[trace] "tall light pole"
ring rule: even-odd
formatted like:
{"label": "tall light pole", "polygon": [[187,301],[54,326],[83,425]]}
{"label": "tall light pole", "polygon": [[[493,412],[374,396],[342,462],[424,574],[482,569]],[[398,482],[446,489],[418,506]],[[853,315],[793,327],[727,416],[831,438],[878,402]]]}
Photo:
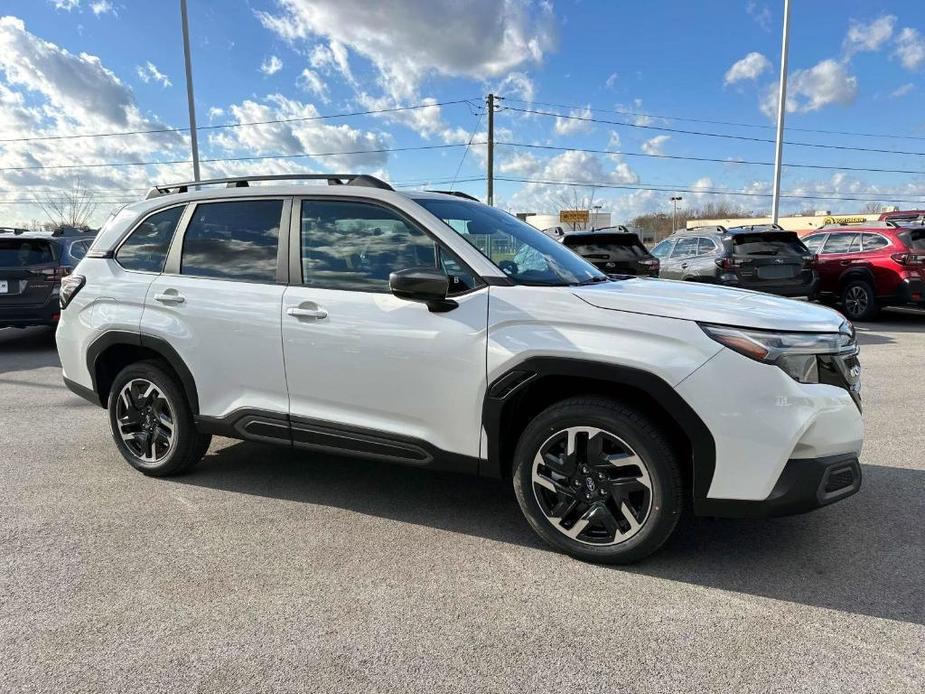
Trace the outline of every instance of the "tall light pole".
{"label": "tall light pole", "polygon": [[774,181],[772,203],[772,223],[777,225],[779,217],[780,187],[782,162],[782,154],[785,114],[786,110],[786,92],[788,57],[789,39],[790,5],[790,0],[784,0],[783,34],[782,41],[780,75],[777,122],[774,173]]}
{"label": "tall light pole", "polygon": [[684,199],[680,196],[672,196],[670,199],[673,205],[673,215],[672,234],[677,230],[677,204]]}
{"label": "tall light pole", "polygon": [[180,0],[181,21],[184,50],[186,82],[187,86],[188,105],[190,128],[194,181],[200,181],[200,175],[197,130],[195,114],[194,97],[189,39],[187,5],[186,0]]}

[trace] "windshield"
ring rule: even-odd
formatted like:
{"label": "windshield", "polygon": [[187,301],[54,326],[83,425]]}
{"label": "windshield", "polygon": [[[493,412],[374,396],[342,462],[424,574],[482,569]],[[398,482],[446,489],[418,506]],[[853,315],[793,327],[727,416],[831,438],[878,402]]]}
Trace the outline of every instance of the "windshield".
{"label": "windshield", "polygon": [[440,219],[502,270],[510,279],[519,284],[551,286],[586,284],[609,280],[606,276],[585,260],[533,227],[507,213],[482,204],[457,200],[418,198],[416,202]]}
{"label": "windshield", "polygon": [[742,256],[800,256],[808,254],[808,250],[795,233],[781,232],[774,233],[750,234],[738,234],[733,237],[734,249],[734,254]]}

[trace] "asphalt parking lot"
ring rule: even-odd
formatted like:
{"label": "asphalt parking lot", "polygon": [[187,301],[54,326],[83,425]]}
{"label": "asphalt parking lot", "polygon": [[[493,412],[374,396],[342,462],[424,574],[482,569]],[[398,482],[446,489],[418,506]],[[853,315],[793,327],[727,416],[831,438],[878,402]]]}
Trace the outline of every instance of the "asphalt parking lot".
{"label": "asphalt parking lot", "polygon": [[889,311],[881,321],[860,326],[867,430],[863,489],[858,496],[809,515],[766,521],[687,520],[662,552],[629,569],[586,565],[545,549],[530,531],[505,485],[352,459],[314,457],[250,443],[215,439],[206,460],[187,476],[166,480],[147,479],[122,462],[110,438],[106,414],[63,388],[51,332],[0,330],[0,691],[172,691],[666,692],[922,692],[925,680],[925,313]]}

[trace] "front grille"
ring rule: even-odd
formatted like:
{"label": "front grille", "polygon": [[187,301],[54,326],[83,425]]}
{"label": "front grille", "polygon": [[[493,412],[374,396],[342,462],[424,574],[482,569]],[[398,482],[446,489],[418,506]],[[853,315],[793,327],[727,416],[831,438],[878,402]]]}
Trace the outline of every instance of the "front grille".
{"label": "front grille", "polygon": [[824,488],[824,493],[832,493],[851,486],[854,484],[855,476],[854,470],[850,467],[840,469],[832,472],[829,475]]}

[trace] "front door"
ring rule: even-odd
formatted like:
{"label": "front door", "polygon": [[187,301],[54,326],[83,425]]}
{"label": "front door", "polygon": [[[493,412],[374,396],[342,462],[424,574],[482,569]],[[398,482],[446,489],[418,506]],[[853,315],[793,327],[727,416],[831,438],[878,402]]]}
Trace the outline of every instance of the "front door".
{"label": "front door", "polygon": [[174,348],[195,377],[201,415],[225,418],[245,410],[256,410],[285,419],[288,409],[281,340],[281,306],[285,286],[280,267],[285,268],[287,236],[279,231],[288,228],[290,201],[281,199],[250,199],[196,203],[188,224],[171,246],[164,273],[156,277],[148,292],[141,324],[142,334],[164,339]]}
{"label": "front door", "polygon": [[850,265],[860,251],[860,234],[855,232],[836,232],[829,235],[817,257],[817,270],[820,277],[822,286],[828,290],[835,291],[839,290],[841,276]]}
{"label": "front door", "polygon": [[[479,455],[481,407],[486,381],[486,350],[488,289],[442,246],[399,212],[372,201],[325,199],[305,199],[293,205],[294,225],[289,244],[300,257],[283,299],[283,345],[295,444],[322,450],[344,450],[416,464],[429,464],[436,456],[466,466]],[[451,294],[459,306],[446,312],[431,312],[426,305],[396,298],[389,291],[390,272],[423,266],[444,268],[451,277]]]}

